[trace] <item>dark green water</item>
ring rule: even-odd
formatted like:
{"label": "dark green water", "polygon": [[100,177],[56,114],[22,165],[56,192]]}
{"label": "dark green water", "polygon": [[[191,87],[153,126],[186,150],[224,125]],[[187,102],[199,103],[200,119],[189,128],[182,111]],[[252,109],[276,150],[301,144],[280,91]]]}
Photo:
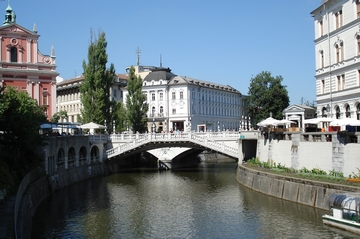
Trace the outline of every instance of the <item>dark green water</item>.
{"label": "dark green water", "polygon": [[175,172],[135,171],[92,179],[72,185],[56,193],[44,201],[39,207],[35,216],[32,233],[32,238],[338,238],[358,238],[356,234],[324,226],[321,220],[324,211],[271,197],[255,192],[240,185],[235,179],[236,171],[236,164],[232,163],[210,164],[203,163],[196,169]]}

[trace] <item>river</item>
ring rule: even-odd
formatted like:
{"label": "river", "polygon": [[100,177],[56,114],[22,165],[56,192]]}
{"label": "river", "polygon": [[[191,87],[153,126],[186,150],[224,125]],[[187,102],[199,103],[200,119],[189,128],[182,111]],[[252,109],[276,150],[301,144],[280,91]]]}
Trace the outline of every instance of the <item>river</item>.
{"label": "river", "polygon": [[53,194],[41,203],[35,215],[31,238],[184,238],[334,238],[338,239],[359,237],[355,234],[323,225],[321,217],[326,211],[271,197],[251,190],[240,185],[236,180],[236,163],[200,163],[199,168],[179,171],[166,171],[162,172],[145,170],[129,171],[100,178],[95,178],[71,185]]}

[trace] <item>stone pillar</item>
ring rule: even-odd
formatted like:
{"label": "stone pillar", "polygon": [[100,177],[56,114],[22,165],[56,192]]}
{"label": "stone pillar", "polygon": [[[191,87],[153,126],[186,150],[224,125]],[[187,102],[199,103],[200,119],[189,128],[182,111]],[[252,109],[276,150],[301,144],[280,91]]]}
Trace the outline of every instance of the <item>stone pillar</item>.
{"label": "stone pillar", "polygon": [[338,132],[337,134],[333,134],[331,135],[332,139],[332,169],[338,172],[343,172],[344,164],[344,160],[345,152],[344,153],[345,146],[344,148],[345,141],[345,137],[341,137],[341,136]]}
{"label": "stone pillar", "polygon": [[291,167],[297,170],[299,169],[299,156],[300,138],[300,133],[293,133],[291,137],[292,141],[291,152]]}
{"label": "stone pillar", "polygon": [[242,139],[238,139],[238,156],[239,154],[238,159],[238,165],[241,165],[244,158],[242,147],[242,141],[243,141]]}
{"label": "stone pillar", "polygon": [[31,39],[27,39],[27,48],[26,46],[27,54],[27,62],[30,63],[31,63],[31,51],[32,53],[31,46]]}

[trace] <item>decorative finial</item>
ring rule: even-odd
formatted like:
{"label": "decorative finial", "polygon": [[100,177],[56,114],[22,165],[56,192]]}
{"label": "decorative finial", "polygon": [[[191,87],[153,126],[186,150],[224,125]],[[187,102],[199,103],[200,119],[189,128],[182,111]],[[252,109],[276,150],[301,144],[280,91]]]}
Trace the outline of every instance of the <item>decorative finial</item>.
{"label": "decorative finial", "polygon": [[140,63],[140,57],[141,51],[138,46],[136,50],[137,58],[137,64],[139,67]]}
{"label": "decorative finial", "polygon": [[160,53],[160,68],[162,68],[162,55]]}
{"label": "decorative finial", "polygon": [[55,55],[54,46],[52,44],[51,53],[51,57],[57,57]]}
{"label": "decorative finial", "polygon": [[37,33],[37,28],[36,23],[34,23],[33,28],[33,32],[36,33]]}

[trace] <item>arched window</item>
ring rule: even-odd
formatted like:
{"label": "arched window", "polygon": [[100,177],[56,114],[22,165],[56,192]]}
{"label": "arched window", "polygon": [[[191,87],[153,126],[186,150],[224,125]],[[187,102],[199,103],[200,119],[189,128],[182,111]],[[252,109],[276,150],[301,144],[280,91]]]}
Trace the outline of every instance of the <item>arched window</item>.
{"label": "arched window", "polygon": [[360,103],[358,103],[357,108],[357,119],[360,120]]}
{"label": "arched window", "polygon": [[160,106],[160,108],[159,112],[162,113],[163,113],[163,106]]}
{"label": "arched window", "polygon": [[346,118],[350,118],[350,107],[348,104],[346,107],[346,110],[345,114]]}
{"label": "arched window", "polygon": [[12,47],[10,53],[11,51],[11,62],[17,62],[18,61],[17,58],[17,48],[16,47]]}
{"label": "arched window", "polygon": [[152,110],[152,116],[156,115],[155,114],[155,107],[153,105]]}
{"label": "arched window", "polygon": [[339,106],[336,106],[335,110],[336,108],[336,119],[339,119],[340,117],[340,110]]}

